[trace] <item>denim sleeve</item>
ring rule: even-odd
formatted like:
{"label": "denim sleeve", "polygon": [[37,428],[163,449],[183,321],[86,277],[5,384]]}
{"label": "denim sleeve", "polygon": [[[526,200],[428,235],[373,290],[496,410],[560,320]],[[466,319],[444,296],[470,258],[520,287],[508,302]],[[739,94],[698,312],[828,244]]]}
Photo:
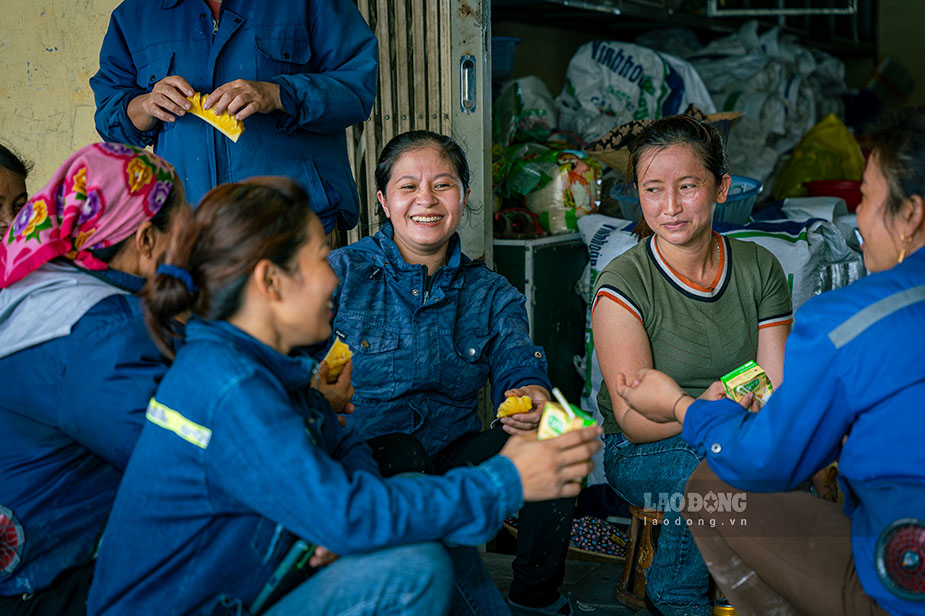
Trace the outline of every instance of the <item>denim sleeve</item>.
{"label": "denim sleeve", "polygon": [[136,84],[137,76],[135,66],[123,31],[115,15],[113,15],[101,47],[99,62],[100,69],[90,80],[90,85],[94,93],[96,108],[94,119],[97,131],[103,140],[130,144],[142,147],[154,144],[157,128],[144,132],[137,129],[128,117],[127,108],[130,100],[148,92]]}
{"label": "denim sleeve", "polygon": [[373,457],[370,449],[366,442],[359,438],[350,427],[350,416],[347,414],[347,425],[342,427],[334,411],[326,404],[328,408],[325,413],[323,433],[327,444],[327,449],[332,459],[341,463],[347,471],[351,472],[359,470],[367,471],[376,475],[380,474],[379,466]]}
{"label": "denim sleeve", "polygon": [[499,456],[480,466],[453,470],[444,477],[418,475],[385,479],[368,470],[350,470],[330,456],[321,445],[315,443],[286,396],[275,385],[257,376],[238,382],[218,401],[207,456],[209,487],[215,507],[251,510],[274,520],[301,537],[345,556],[405,543],[443,539],[459,544],[478,545],[490,539],[498,530],[504,518],[521,507],[521,483],[512,461]]}
{"label": "denim sleeve", "polygon": [[837,457],[841,441],[853,421],[850,401],[846,398],[841,380],[840,358],[828,337],[824,320],[814,319],[804,309],[787,341],[784,366],[784,382],[759,413],[748,413],[732,400],[695,401],[687,411],[682,434],[684,439],[704,455],[711,469],[723,480],[741,489],[762,492],[784,491],[792,489]]}
{"label": "denim sleeve", "polygon": [[547,372],[547,362],[543,348],[534,344],[529,336],[529,327],[525,305],[525,297],[508,284],[496,297],[493,303],[490,326],[492,330],[494,341],[489,350],[489,360],[491,367],[492,398],[495,408],[504,401],[504,392],[510,389],[532,384],[540,385],[551,390],[551,386]]}
{"label": "denim sleeve", "polygon": [[286,112],[292,119],[289,129],[300,127],[320,132],[329,132],[343,129],[368,118],[376,95],[378,60],[378,41],[353,3],[346,0],[314,0],[310,9],[311,61],[317,72],[276,76],[268,80],[279,85],[281,101]]}
{"label": "denim sleeve", "polygon": [[[79,361],[69,361],[61,380],[59,399],[63,401],[58,410],[59,426],[78,442],[120,470],[124,470],[145,421],[145,409],[159,382],[167,370],[167,362],[151,340],[142,319],[127,312],[109,315],[104,325],[90,328],[78,322],[71,335],[71,342],[80,348]],[[119,302],[125,302],[124,298],[115,296],[102,301],[95,309],[100,310]]]}

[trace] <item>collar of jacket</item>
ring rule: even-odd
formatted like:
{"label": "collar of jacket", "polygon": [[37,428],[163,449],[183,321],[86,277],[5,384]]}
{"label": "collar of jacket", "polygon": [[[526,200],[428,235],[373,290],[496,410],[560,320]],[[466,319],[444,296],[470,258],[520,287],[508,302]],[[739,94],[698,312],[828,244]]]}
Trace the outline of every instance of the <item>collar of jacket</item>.
{"label": "collar of jacket", "polygon": [[97,271],[89,270],[78,268],[82,271],[102,281],[135,295],[139,294],[146,283],[146,278],[127,273],[113,268],[109,268],[105,270]]}
{"label": "collar of jacket", "polygon": [[246,355],[265,367],[278,378],[285,389],[289,391],[301,389],[310,384],[316,362],[305,355],[287,356],[263,343],[226,321],[201,319],[197,317],[191,317],[186,326],[186,344],[198,341],[214,341],[229,342]]}
{"label": "collar of jacket", "polygon": [[[390,222],[386,222],[380,229],[374,237],[381,251],[381,259],[374,259],[376,266],[381,267],[394,278],[397,272],[418,272],[422,266],[417,264],[409,264],[403,258],[397,245],[394,241],[394,230]],[[473,262],[462,253],[459,235],[455,233],[450,237],[447,250],[448,258],[446,265],[438,270],[444,272],[443,280],[449,280],[448,287],[453,288],[461,288],[463,284],[463,278],[457,275],[459,270]]]}
{"label": "collar of jacket", "polygon": [[184,0],[161,0],[160,5],[160,9],[169,9],[174,7]]}

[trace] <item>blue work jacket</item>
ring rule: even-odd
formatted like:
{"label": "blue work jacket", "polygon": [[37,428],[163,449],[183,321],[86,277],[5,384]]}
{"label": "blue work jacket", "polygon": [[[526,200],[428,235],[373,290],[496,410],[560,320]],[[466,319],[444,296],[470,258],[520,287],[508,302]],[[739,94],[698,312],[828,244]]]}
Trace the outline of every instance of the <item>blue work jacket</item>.
{"label": "blue work jacket", "polygon": [[[154,151],[176,167],[185,184],[187,199],[195,205],[212,186],[260,175],[284,175],[299,181],[310,196],[312,209],[318,214],[327,233],[336,225],[352,229],[358,217],[358,197],[347,155],[345,128],[368,118],[375,98],[379,49],[375,37],[351,0],[274,0],[270,2],[223,0],[219,28],[213,33],[212,14],[202,0],[126,0],[114,10],[100,52],[100,70],[90,81],[96,100],[95,127],[104,140],[154,147]],[[236,78],[277,83],[285,112],[257,113],[244,120],[245,130],[236,143],[190,113],[171,122],[160,122],[149,132],[138,131],[127,116],[127,104],[169,75],[179,75],[203,95]]]}
{"label": "blue work jacket", "polygon": [[[90,561],[114,499],[119,480],[144,422],[144,409],[160,378],[166,373],[167,363],[148,335],[137,296],[119,293],[100,300],[73,325],[69,334],[19,351],[0,359],[0,500],[0,506],[17,521],[21,531],[20,560],[10,571],[0,573],[0,597],[46,590],[60,572]],[[108,269],[96,276],[125,291],[138,291],[144,279]]]}
{"label": "blue work jacket", "polygon": [[285,356],[224,321],[191,320],[186,327],[186,341],[148,407],[146,422],[120,487],[101,547],[88,605],[90,614],[207,614],[221,600],[250,605],[297,537],[345,556],[396,545],[444,538],[456,543],[478,545],[495,535],[505,517],[523,505],[519,475],[511,461],[500,455],[477,467],[454,470],[443,477],[406,476],[383,480],[367,446],[339,424],[329,405],[309,385],[315,362],[307,357]]}
{"label": "blue work jacket", "polygon": [[524,296],[501,276],[462,254],[458,235],[451,236],[447,264],[435,272],[428,283],[425,266],[405,262],[393,240],[393,228],[388,222],[376,235],[332,252],[328,260],[341,280],[334,296],[335,312],[334,329],[353,350],[354,411],[350,421],[363,439],[390,433],[408,433],[417,437],[431,456],[465,433],[480,431],[478,392],[490,378],[493,403],[497,408],[508,389],[536,383],[551,390],[544,351],[530,340]]}
{"label": "blue work jacket", "polygon": [[747,413],[733,401],[693,402],[685,417],[682,437],[704,455],[709,466],[721,479],[741,489],[766,492],[791,490],[824,466],[839,457],[839,482],[845,494],[844,512],[850,516],[854,562],[863,589],[891,614],[925,614],[925,603],[912,603],[896,597],[880,582],[875,569],[875,547],[879,536],[892,522],[904,518],[925,519],[925,415],[922,410],[925,391],[925,249],[920,249],[896,266],[810,300],[796,313],[795,326],[786,343],[783,383],[759,414]]}

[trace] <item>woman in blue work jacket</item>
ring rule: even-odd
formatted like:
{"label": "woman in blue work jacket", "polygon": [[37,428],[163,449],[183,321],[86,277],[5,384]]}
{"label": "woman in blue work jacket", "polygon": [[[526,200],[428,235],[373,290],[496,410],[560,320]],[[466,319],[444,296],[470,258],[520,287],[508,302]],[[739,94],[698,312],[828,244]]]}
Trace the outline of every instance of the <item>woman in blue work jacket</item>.
{"label": "woman in blue work jacket", "polygon": [[168,366],[147,333],[136,294],[154,271],[174,231],[190,213],[182,186],[172,166],[154,154],[120,144],[102,143],[85,147],[68,158],[44,188],[24,205],[0,243],[0,398],[0,614],[83,614],[97,543],[115,497],[116,488],[143,423],[145,405]]}
{"label": "woman in blue work jacket", "polygon": [[[786,344],[783,383],[760,412],[752,415],[730,400],[694,401],[664,374],[651,369],[620,377],[619,394],[634,408],[655,421],[683,423],[682,437],[706,457],[688,481],[683,503],[686,520],[716,582],[740,614],[925,614],[925,450],[922,446],[925,348],[925,110],[921,107],[893,116],[871,139],[872,149],[865,172],[857,218],[865,264],[872,275],[809,301],[796,314],[795,327]],[[791,490],[837,458],[845,507]]]}
{"label": "woman in blue work jacket", "polygon": [[[544,351],[530,341],[524,297],[502,276],[463,255],[458,230],[469,198],[469,167],[463,150],[452,138],[426,131],[412,131],[396,136],[382,149],[376,169],[377,197],[387,221],[376,235],[332,252],[329,260],[341,281],[334,295],[334,330],[353,350],[354,413],[350,418],[359,435],[368,441],[385,474],[410,471],[443,472],[461,465],[480,462],[499,452],[509,435],[535,429],[551,388]],[[564,610],[570,614],[578,604],[559,594],[570,535],[573,501],[533,503],[521,511],[513,580],[509,595],[512,610]],[[528,395],[534,404],[530,412],[501,419],[495,428],[483,432],[478,411],[480,389],[490,381],[494,409],[509,395]]]}
{"label": "woman in blue work jacket", "polygon": [[[324,397],[309,388],[316,362],[293,350],[328,339],[331,331],[330,299],[338,280],[327,262],[328,251],[321,223],[308,207],[308,197],[293,181],[281,178],[255,178],[245,183],[222,185],[209,192],[169,250],[162,271],[143,292],[147,319],[163,350],[169,354],[173,317],[191,311],[183,344],[148,406],[146,423],[122,481],[101,547],[89,603],[90,614],[379,614],[443,614],[454,595],[452,567],[440,539],[472,547],[495,534],[504,518],[527,501],[576,495],[598,445],[596,427],[548,441],[514,438],[499,455],[477,467],[460,469],[443,477],[406,476],[383,480],[367,446],[341,424]],[[327,566],[335,553],[343,557]],[[464,548],[477,559],[475,548]]]}

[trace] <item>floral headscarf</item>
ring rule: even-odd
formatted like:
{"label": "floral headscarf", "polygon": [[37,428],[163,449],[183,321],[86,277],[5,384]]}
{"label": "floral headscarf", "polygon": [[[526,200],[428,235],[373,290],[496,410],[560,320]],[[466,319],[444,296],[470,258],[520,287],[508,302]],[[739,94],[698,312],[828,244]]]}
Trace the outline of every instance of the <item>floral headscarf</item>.
{"label": "floral headscarf", "polygon": [[0,242],[0,288],[5,288],[56,257],[65,256],[81,267],[91,270],[105,270],[107,265],[87,251],[114,245],[133,234],[143,221],[150,219],[161,209],[178,177],[172,166],[161,158],[143,149],[116,143],[97,143],[85,147],[70,156],[49,181],[21,210]]}

